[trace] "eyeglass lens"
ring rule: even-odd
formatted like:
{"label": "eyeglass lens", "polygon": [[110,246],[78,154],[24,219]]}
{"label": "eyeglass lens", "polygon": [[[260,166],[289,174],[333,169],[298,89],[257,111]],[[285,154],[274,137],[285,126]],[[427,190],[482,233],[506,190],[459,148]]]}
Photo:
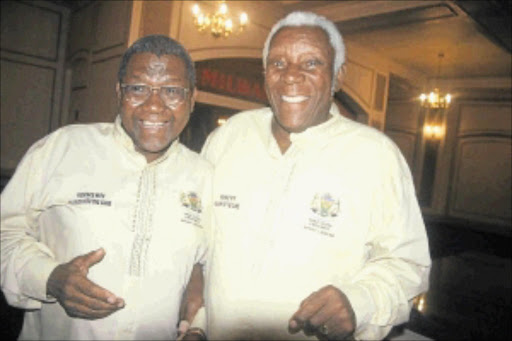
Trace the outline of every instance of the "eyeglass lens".
{"label": "eyeglass lens", "polygon": [[153,90],[158,90],[160,97],[166,105],[175,105],[180,103],[184,101],[186,95],[187,89],[180,87],[171,86],[153,87],[146,85],[136,85],[126,84],[122,86],[124,90],[126,98],[131,101],[135,104],[141,104],[145,102],[150,96]]}

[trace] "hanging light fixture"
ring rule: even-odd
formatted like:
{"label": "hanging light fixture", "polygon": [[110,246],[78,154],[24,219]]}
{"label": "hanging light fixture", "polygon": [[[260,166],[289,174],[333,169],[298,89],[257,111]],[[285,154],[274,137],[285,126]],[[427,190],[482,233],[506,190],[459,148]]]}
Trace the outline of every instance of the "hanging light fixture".
{"label": "hanging light fixture", "polygon": [[[421,106],[432,109],[437,109],[442,108],[440,109],[448,108],[451,102],[451,98],[452,98],[451,94],[447,93],[445,94],[440,92],[439,88],[435,85],[434,88],[429,94],[422,93],[420,96]],[[440,52],[438,55],[439,60],[438,64],[438,68],[436,78],[434,84],[436,83],[439,77],[442,59],[444,57],[444,53]]]}
{"label": "hanging light fixture", "polygon": [[227,37],[235,32],[242,32],[248,24],[248,15],[243,11],[239,16],[238,21],[235,25],[234,21],[229,14],[229,9],[225,1],[218,1],[218,6],[216,10],[213,14],[208,13],[204,14],[198,4],[194,4],[192,8],[194,23],[199,32],[203,32],[209,30],[214,37]]}
{"label": "hanging light fixture", "polygon": [[441,122],[432,121],[434,122],[427,123],[424,125],[423,132],[424,137],[428,139],[441,139],[444,135],[444,128]]}

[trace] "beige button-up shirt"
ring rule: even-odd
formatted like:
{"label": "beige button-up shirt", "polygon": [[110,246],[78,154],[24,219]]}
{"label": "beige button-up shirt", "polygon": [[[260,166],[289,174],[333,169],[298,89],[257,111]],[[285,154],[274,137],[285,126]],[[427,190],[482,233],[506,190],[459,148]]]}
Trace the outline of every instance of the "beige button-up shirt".
{"label": "beige button-up shirt", "polygon": [[254,110],[235,115],[209,137],[202,153],[214,166],[214,203],[213,210],[215,221],[211,260],[208,268],[206,312],[208,322],[207,331],[210,339],[308,339],[303,333],[290,335],[287,329],[289,320],[302,301],[313,292],[331,283],[345,293],[355,311],[357,322],[356,338],[377,339],[385,337],[393,325],[408,321],[412,298],[427,289],[431,261],[425,229],[416,198],[410,172],[404,159],[395,145],[379,131],[345,118],[332,106],[330,120],[298,134],[291,134],[291,147],[282,155],[271,131],[272,112],[269,108]]}
{"label": "beige button-up shirt", "polygon": [[[162,157],[148,164],[143,155],[135,151],[133,143],[121,126],[118,117],[115,123],[67,126],[58,130],[34,144],[26,154],[1,196],[1,285],[7,300],[12,305],[30,310],[25,315],[21,339],[101,339],[106,340],[123,339],[175,339],[180,300],[195,262],[204,261],[211,194],[211,166],[176,140]],[[58,265],[103,246],[107,254],[102,261],[90,268],[89,279],[125,299],[125,308],[105,318],[92,321],[68,317],[60,304],[46,297],[46,284],[51,271]]]}

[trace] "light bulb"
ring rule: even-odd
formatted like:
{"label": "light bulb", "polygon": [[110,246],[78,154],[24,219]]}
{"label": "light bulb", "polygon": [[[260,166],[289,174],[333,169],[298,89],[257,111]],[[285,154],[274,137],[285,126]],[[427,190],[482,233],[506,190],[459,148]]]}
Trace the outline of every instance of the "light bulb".
{"label": "light bulb", "polygon": [[248,20],[248,17],[246,13],[244,11],[242,14],[241,12],[240,19],[240,23],[243,27],[244,24],[245,26]]}
{"label": "light bulb", "polygon": [[194,4],[194,6],[192,8],[193,15],[197,17],[198,16],[200,12],[200,8],[198,4]]}
{"label": "light bulb", "polygon": [[221,5],[220,3],[219,12],[222,14],[226,14],[228,10],[227,5],[224,3],[222,3]]}
{"label": "light bulb", "polygon": [[227,31],[231,31],[233,26],[232,20],[231,19],[227,19],[225,22],[225,28]]}
{"label": "light bulb", "polygon": [[197,19],[199,25],[203,25],[205,17],[204,18],[203,14],[200,13]]}
{"label": "light bulb", "polygon": [[434,103],[435,101],[435,96],[434,92],[430,92],[429,97],[429,101],[430,103]]}

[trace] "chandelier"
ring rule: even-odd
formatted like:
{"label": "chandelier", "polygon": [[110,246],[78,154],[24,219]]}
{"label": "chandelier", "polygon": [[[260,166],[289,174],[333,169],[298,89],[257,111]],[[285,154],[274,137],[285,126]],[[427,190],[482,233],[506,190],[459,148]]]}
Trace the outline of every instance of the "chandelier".
{"label": "chandelier", "polygon": [[[420,96],[421,106],[431,109],[444,109],[449,107],[451,100],[451,94],[447,93],[441,93],[438,87],[434,87],[433,91],[431,91],[428,95],[423,92]],[[439,77],[441,62],[444,55],[441,51],[438,55],[439,61],[438,63],[437,78]]]}
{"label": "chandelier", "polygon": [[248,24],[248,15],[244,12],[241,13],[236,24],[229,14],[229,10],[225,1],[218,1],[218,6],[216,10],[213,14],[208,13],[204,14],[198,4],[193,4],[192,10],[195,27],[201,32],[209,30],[214,37],[227,37],[235,32],[242,32]]}

